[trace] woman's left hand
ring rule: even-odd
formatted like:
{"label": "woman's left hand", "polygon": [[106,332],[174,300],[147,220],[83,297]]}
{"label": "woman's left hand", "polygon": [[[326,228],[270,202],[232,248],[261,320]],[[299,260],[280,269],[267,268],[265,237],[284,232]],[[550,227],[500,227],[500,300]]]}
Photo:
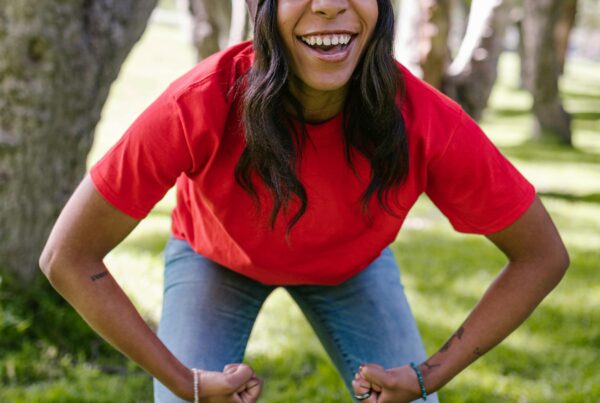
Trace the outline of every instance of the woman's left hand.
{"label": "woman's left hand", "polygon": [[378,364],[365,364],[359,369],[352,383],[355,395],[362,395],[371,391],[371,396],[364,400],[365,403],[395,403],[410,402],[421,397],[418,380],[416,374],[412,368],[408,365],[403,366],[386,370]]}

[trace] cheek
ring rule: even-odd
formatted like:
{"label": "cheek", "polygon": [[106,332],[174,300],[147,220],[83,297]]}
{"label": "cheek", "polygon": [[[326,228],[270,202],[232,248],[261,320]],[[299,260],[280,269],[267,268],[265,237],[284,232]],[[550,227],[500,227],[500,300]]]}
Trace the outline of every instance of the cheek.
{"label": "cheek", "polygon": [[292,7],[282,0],[277,7],[277,26],[280,36],[285,40],[287,40],[287,37],[290,36],[293,30],[293,22],[295,18],[295,14],[296,12],[293,7]]}
{"label": "cheek", "polygon": [[378,4],[376,0],[368,0],[364,1],[359,1],[358,4],[360,8],[359,12],[363,20],[367,25],[371,33],[373,32],[377,23],[379,14],[378,9]]}
{"label": "cheek", "polygon": [[290,49],[293,43],[293,26],[289,22],[283,21],[280,18],[278,21],[278,32],[281,39],[286,49],[288,54]]}

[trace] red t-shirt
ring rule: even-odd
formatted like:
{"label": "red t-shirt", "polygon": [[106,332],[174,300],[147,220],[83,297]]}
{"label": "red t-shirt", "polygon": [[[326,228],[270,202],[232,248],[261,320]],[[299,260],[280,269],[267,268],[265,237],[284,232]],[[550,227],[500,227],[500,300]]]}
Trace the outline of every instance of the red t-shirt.
{"label": "red t-shirt", "polygon": [[529,207],[535,196],[535,189],[500,153],[474,122],[452,101],[415,77],[399,64],[405,80],[406,92],[401,108],[407,129],[410,163],[408,179],[399,188],[393,204],[394,217],[382,210],[374,199],[370,202],[371,220],[364,217],[359,200],[369,181],[370,169],[368,161],[356,153],[354,160],[358,177],[347,164],[342,141],[342,114],[322,124],[307,125],[308,137],[299,166],[299,175],[308,195],[308,210],[292,230],[289,241],[285,238],[286,225],[296,209],[279,215],[273,231],[268,226],[271,200],[262,184],[257,184],[263,210],[258,211],[251,197],[235,183],[234,170],[245,143],[240,127],[240,113],[229,92],[239,76],[250,68],[253,58],[252,43],[246,42],[223,51],[205,60],[175,82],[137,119],[120,140],[91,170],[91,176],[98,191],[116,208],[137,219],[142,219],[173,185],[177,184],[177,204],[172,214],[172,230],[174,237],[186,240],[196,251],[226,267],[263,283],[276,285],[311,284],[334,285],[346,280],[368,266],[396,237],[404,218],[421,193],[426,192],[458,231],[483,234],[493,233],[511,224]]}

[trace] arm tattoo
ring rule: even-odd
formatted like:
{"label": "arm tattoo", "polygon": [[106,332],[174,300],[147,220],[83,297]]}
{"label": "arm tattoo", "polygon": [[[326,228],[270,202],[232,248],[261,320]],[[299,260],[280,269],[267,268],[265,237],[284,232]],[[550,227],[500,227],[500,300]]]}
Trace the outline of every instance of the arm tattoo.
{"label": "arm tattoo", "polygon": [[109,272],[108,271],[104,271],[90,276],[91,281],[94,282],[101,279],[109,274]]}
{"label": "arm tattoo", "polygon": [[440,350],[440,352],[446,352],[451,346],[453,342],[456,338],[460,340],[462,337],[464,333],[464,327],[461,326],[450,338],[444,345]]}
{"label": "arm tattoo", "polygon": [[430,371],[435,368],[441,366],[441,364],[431,364],[427,361],[426,361],[421,364],[423,368],[428,370]]}

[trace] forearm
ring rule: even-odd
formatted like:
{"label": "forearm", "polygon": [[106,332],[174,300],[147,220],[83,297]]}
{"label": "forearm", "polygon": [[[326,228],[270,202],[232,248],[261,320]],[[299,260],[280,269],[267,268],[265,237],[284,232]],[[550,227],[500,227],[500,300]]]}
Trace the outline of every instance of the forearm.
{"label": "forearm", "polygon": [[461,371],[504,339],[524,321],[551,290],[555,287],[562,277],[565,269],[559,265],[529,262],[525,263],[510,263],[489,288],[478,304],[463,324],[452,336],[439,351],[419,366],[424,376],[427,390],[432,391],[439,389]]}
{"label": "forearm", "polygon": [[181,397],[191,397],[192,377],[190,370],[178,361],[157,337],[141,317],[131,302],[101,262],[88,263],[75,265],[70,263],[55,264],[53,269],[47,272],[48,278],[57,291],[70,303],[94,330],[112,345],[135,362]]}

